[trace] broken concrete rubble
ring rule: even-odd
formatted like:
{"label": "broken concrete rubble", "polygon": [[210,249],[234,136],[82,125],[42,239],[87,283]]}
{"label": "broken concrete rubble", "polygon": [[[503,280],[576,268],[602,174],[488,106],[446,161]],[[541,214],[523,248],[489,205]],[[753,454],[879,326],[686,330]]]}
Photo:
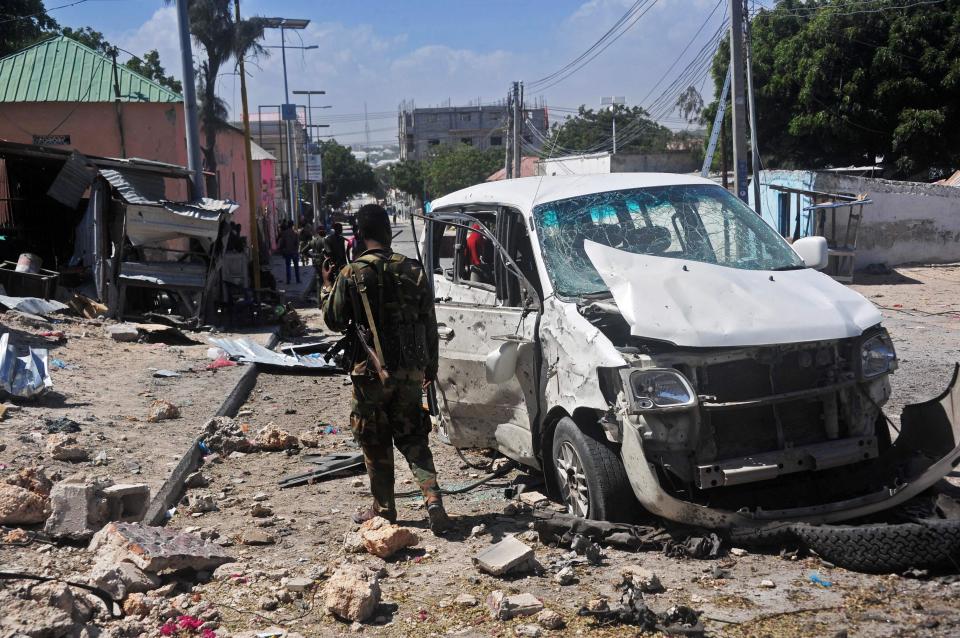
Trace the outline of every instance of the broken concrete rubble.
{"label": "broken concrete rubble", "polygon": [[344,565],[337,569],[327,582],[324,588],[325,606],[326,610],[343,620],[361,622],[365,621],[372,615],[380,601],[381,592],[377,576],[359,566],[353,565]]}
{"label": "broken concrete rubble", "polygon": [[246,452],[253,450],[253,445],[243,428],[230,417],[218,416],[208,420],[204,426],[204,442],[210,450],[223,456],[227,455],[235,451]]}
{"label": "broken concrete rubble", "polygon": [[550,630],[557,630],[561,629],[565,626],[565,622],[562,616],[556,611],[549,609],[544,609],[537,614],[537,621],[541,627]]}
{"label": "broken concrete rubble", "polygon": [[51,492],[51,514],[45,525],[45,532],[51,536],[73,540],[86,540],[109,521],[139,521],[143,516],[149,503],[150,488],[143,484],[132,484],[110,485],[109,481],[94,481],[83,475],[78,475],[57,483]]}
{"label": "broken concrete rubble", "polygon": [[533,508],[544,507],[549,503],[549,498],[540,492],[536,491],[524,491],[519,496],[519,500],[523,503]]}
{"label": "broken concrete rubble", "polygon": [[272,424],[267,426],[258,432],[254,440],[254,445],[261,450],[266,451],[282,451],[287,449],[299,447],[299,441],[296,437]]}
{"label": "broken concrete rubble", "polygon": [[506,595],[502,590],[494,590],[486,597],[486,603],[492,618],[500,620],[509,620],[516,617],[529,616],[539,612],[545,607],[540,599],[528,593],[524,593],[512,595]]}
{"label": "broken concrete rubble", "polygon": [[363,541],[366,551],[380,558],[388,558],[401,549],[417,545],[420,539],[411,529],[393,524],[381,517],[375,517],[360,525],[359,533]]}
{"label": "broken concrete rubble", "polygon": [[154,400],[150,406],[147,422],[154,423],[164,420],[175,419],[180,417],[180,408],[167,401],[161,400]]}
{"label": "broken concrete rubble", "polygon": [[89,459],[89,451],[84,447],[79,445],[77,437],[69,434],[53,434],[47,440],[45,446],[46,452],[55,460],[70,462],[81,462]]}
{"label": "broken concrete rubble", "polygon": [[170,529],[146,526],[135,523],[123,523],[111,522],[95,534],[89,545],[89,551],[115,555],[116,561],[128,561],[145,571],[155,573],[160,571],[190,568],[197,570],[208,570],[235,560],[221,548],[194,535]]}
{"label": "broken concrete rubble", "polygon": [[46,519],[49,512],[49,501],[45,496],[16,485],[0,484],[0,524],[7,525],[32,524],[41,523]]}
{"label": "broken concrete rubble", "polygon": [[472,559],[474,563],[480,570],[495,576],[500,576],[510,572],[517,572],[532,569],[535,565],[535,554],[533,549],[512,536],[507,536],[501,541],[485,549]]}
{"label": "broken concrete rubble", "polygon": [[136,342],[139,338],[139,332],[134,324],[125,323],[121,323],[108,326],[104,329],[107,336],[115,341],[122,342]]}
{"label": "broken concrete rubble", "polygon": [[665,591],[658,576],[650,570],[639,565],[628,565],[621,570],[621,582],[625,584],[628,583],[639,589],[642,593],[659,593]]}
{"label": "broken concrete rubble", "polygon": [[145,572],[129,561],[116,561],[113,555],[108,554],[97,561],[89,575],[90,582],[108,592],[114,600],[121,600],[131,593],[140,593],[150,591],[160,587],[161,583],[159,576]]}

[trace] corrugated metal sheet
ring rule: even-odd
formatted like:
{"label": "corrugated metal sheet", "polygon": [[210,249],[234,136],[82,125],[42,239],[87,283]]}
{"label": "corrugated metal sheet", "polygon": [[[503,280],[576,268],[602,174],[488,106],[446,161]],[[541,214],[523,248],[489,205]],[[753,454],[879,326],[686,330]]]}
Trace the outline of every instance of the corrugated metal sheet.
{"label": "corrugated metal sheet", "polygon": [[934,183],[941,185],[956,187],[960,187],[960,171],[956,171],[949,177],[938,181]]}
{"label": "corrugated metal sheet", "polygon": [[[58,36],[29,47],[0,60],[0,102],[111,102],[115,100],[112,72],[112,59],[64,36]],[[182,97],[159,84],[126,68],[121,63],[118,67],[118,80],[122,102],[150,102],[169,103],[182,102]]]}
{"label": "corrugated metal sheet", "polygon": [[53,199],[70,208],[76,208],[87,188],[91,185],[97,174],[97,168],[91,165],[86,157],[75,150],[63,165],[57,177],[51,185],[47,193]]}
{"label": "corrugated metal sheet", "polygon": [[165,198],[165,192],[164,181],[161,175],[128,171],[104,169],[100,171],[103,176],[118,192],[126,203],[156,205]]}

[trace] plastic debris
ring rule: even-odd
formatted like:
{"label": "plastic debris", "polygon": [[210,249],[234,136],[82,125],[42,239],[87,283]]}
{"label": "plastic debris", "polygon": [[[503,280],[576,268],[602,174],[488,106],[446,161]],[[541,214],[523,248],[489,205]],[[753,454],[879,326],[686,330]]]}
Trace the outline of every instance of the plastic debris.
{"label": "plastic debris", "polygon": [[10,342],[10,333],[4,333],[0,338],[0,389],[11,395],[23,398],[31,398],[42,394],[53,385],[49,375],[48,360],[48,351],[45,349],[27,348],[27,353],[22,356],[17,356],[17,350]]}
{"label": "plastic debris", "polygon": [[233,361],[228,358],[224,357],[220,357],[212,362],[206,366],[206,370],[215,370],[227,367],[233,367],[238,365],[238,363]]}
{"label": "plastic debris", "polygon": [[832,581],[825,580],[820,576],[818,572],[812,572],[809,577],[810,581],[815,584],[821,586],[825,588],[829,588],[833,585]]}
{"label": "plastic debris", "polygon": [[175,378],[180,376],[180,374],[176,372],[170,370],[162,369],[158,369],[153,372],[152,376],[156,378]]}
{"label": "plastic debris", "polygon": [[50,359],[50,364],[54,367],[60,369],[64,369],[68,370],[77,368],[77,366],[73,364],[70,364],[62,360],[57,358]]}
{"label": "plastic debris", "polygon": [[68,434],[77,433],[81,431],[80,425],[74,421],[66,417],[61,417],[54,419],[46,419],[45,422],[48,434],[54,434],[59,433]]}

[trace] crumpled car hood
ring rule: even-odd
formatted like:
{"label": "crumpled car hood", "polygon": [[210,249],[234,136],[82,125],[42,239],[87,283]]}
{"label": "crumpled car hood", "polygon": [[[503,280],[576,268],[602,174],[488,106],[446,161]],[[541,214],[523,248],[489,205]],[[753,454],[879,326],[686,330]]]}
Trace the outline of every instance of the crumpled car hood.
{"label": "crumpled car hood", "polygon": [[836,339],[858,336],[866,329],[879,323],[882,317],[877,308],[860,295],[821,273],[811,269],[778,272],[745,270],[700,262],[630,253],[588,240],[584,243],[586,253],[605,282],[634,336],[656,339],[687,347],[716,347],[764,345]]}

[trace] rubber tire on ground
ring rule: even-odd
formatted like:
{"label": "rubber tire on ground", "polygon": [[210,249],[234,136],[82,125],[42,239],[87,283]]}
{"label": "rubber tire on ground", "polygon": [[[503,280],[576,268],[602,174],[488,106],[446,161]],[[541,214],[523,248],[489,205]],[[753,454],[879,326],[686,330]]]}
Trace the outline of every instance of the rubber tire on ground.
{"label": "rubber tire on ground", "polygon": [[960,556],[960,521],[933,519],[922,523],[845,525],[814,525],[798,524],[794,526],[794,532],[807,548],[836,565],[855,571],[871,573],[900,573],[911,568],[940,570],[955,566]]}
{"label": "rubber tire on ground", "polygon": [[555,469],[555,461],[564,442],[570,442],[580,459],[586,479],[589,500],[588,519],[614,522],[635,522],[639,516],[640,508],[629,482],[625,469],[616,446],[607,439],[601,427],[597,424],[582,427],[567,416],[559,421],[554,433],[552,447],[552,465]]}

